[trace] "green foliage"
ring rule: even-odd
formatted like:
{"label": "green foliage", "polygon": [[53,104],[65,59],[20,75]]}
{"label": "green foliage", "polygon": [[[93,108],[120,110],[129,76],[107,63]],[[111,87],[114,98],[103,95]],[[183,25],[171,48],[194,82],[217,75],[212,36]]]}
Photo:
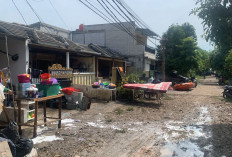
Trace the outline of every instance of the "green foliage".
{"label": "green foliage", "polygon": [[[192,10],[191,14],[192,14],[196,15],[203,20],[203,25],[205,33],[204,36],[207,41],[211,41],[212,42],[216,45],[216,49],[212,52],[210,54],[210,63],[213,69],[214,70],[225,73],[226,75],[230,75],[228,71],[226,69],[224,72],[224,67],[229,65],[228,64],[229,58],[227,58],[229,52],[232,48],[232,1],[230,0],[197,0],[196,3],[197,6]],[[226,57],[227,59],[227,63],[225,63]]]}
{"label": "green foliage", "polygon": [[126,89],[121,86],[119,87],[117,87],[117,99],[120,99],[118,100],[122,99],[126,99],[130,101],[133,100],[133,91],[129,89]]}
{"label": "green foliage", "polygon": [[139,75],[137,73],[134,73],[130,74],[127,78],[126,76],[125,82],[122,82],[117,85],[117,99],[126,99],[130,101],[133,100],[133,91],[130,89],[123,88],[123,85],[129,83],[146,83],[142,80],[140,80]]}
{"label": "green foliage", "polygon": [[196,15],[203,20],[203,24],[205,32],[205,37],[207,41],[209,40],[213,42],[219,47],[221,47],[228,53],[232,46],[232,30],[231,32],[232,26],[232,9],[231,0],[197,0],[196,4],[197,6],[196,8],[192,10],[192,14]]}
{"label": "green foliage", "polygon": [[225,60],[225,69],[226,73],[225,73],[227,78],[231,79],[232,77],[232,51],[231,49],[228,55]]}
{"label": "green foliage", "polygon": [[190,37],[191,37],[196,40],[197,40],[197,36],[195,30],[195,29],[192,24],[191,26],[189,23],[185,23],[183,24],[182,25],[182,29],[184,30],[185,34],[185,38]]}
{"label": "green foliage", "polygon": [[222,72],[224,68],[225,58],[226,58],[226,54],[222,53],[220,49],[217,49],[213,50],[213,51],[209,53],[210,63],[211,66],[213,70],[215,70],[219,72]]}
{"label": "green foliage", "polygon": [[200,49],[202,48],[197,48],[197,50],[196,50],[198,54],[198,69],[197,67],[196,72],[197,74],[201,74],[201,75],[205,73],[205,72],[210,70],[211,68],[210,60],[210,56],[208,52],[204,50]]}
{"label": "green foliage", "polygon": [[123,113],[124,112],[123,109],[119,108],[117,108],[113,111],[118,115],[119,115]]}
{"label": "green foliage", "polygon": [[[204,51],[197,47],[195,28],[191,25],[189,23],[185,23],[182,25],[171,25],[165,34],[164,32],[163,39],[167,39],[163,46],[167,47],[166,48],[165,54],[166,58],[166,72],[167,74],[171,74],[174,70],[183,75],[190,75],[196,72],[197,71],[202,71],[204,66],[205,68],[206,64],[208,68],[208,66],[208,55],[206,51]],[[158,46],[157,50],[159,55],[158,55],[160,58],[161,54],[162,48]]]}
{"label": "green foliage", "polygon": [[128,83],[139,83],[140,82],[139,75],[137,73],[133,73],[129,75],[126,79]]}
{"label": "green foliage", "polygon": [[134,110],[133,107],[129,107],[128,106],[127,111],[133,111]]}

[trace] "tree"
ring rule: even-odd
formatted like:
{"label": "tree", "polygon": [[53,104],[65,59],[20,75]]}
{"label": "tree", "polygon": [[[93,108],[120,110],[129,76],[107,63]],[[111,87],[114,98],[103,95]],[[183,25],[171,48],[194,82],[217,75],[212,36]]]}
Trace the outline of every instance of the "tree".
{"label": "tree", "polygon": [[182,25],[171,25],[167,31],[167,32],[163,34],[163,39],[166,39],[165,45],[166,49],[165,55],[166,57],[166,72],[167,74],[171,74],[174,70],[179,72],[179,74],[186,75],[190,73],[190,70],[194,71],[198,68],[199,62],[199,52],[195,50],[197,50],[197,46],[195,30],[193,26],[188,23],[186,23]]}
{"label": "tree", "polygon": [[227,54],[222,53],[220,49],[218,48],[216,48],[216,49],[209,53],[209,57],[211,68],[214,70],[221,72],[224,70],[224,66],[226,55]]}
{"label": "tree", "polygon": [[231,79],[232,77],[232,50],[231,50],[225,60],[225,70],[228,72],[225,73],[226,77]]}
{"label": "tree", "polygon": [[207,51],[203,50],[202,49],[198,47],[196,51],[197,51],[198,55],[197,53],[198,59],[198,68],[196,69],[196,73],[198,74],[202,74],[208,71],[210,71],[211,68],[210,59],[209,53]]}
{"label": "tree", "polygon": [[190,23],[186,23],[182,24],[182,29],[184,30],[185,34],[185,38],[190,37],[191,37],[196,40],[197,40],[197,37],[194,26],[189,24]]}
{"label": "tree", "polygon": [[220,49],[221,53],[229,54],[228,53],[231,48],[232,50],[232,0],[197,0],[196,4],[197,6],[196,8],[192,10],[192,14],[196,15],[203,20],[203,25],[205,32],[205,37],[207,41],[211,41],[215,43],[216,46]]}

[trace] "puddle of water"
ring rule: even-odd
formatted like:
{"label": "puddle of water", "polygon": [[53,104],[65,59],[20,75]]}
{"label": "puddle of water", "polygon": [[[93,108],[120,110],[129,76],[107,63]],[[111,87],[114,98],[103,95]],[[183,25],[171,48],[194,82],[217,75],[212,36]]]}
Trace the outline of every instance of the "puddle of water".
{"label": "puddle of water", "polygon": [[167,143],[160,151],[161,154],[160,157],[172,157],[170,156],[177,157],[193,157],[204,156],[204,154],[197,145],[198,144],[193,143],[190,141],[179,141],[181,142],[173,143]]}
{"label": "puddle of water", "polygon": [[100,123],[88,122],[87,123],[87,124],[94,127],[105,128],[106,128],[106,126]]}
{"label": "puddle of water", "polygon": [[50,136],[37,136],[36,138],[32,139],[33,143],[36,144],[44,142],[51,142],[57,140],[63,140],[63,138],[58,137],[54,135]]}
{"label": "puddle of water", "polygon": [[61,120],[62,125],[64,123],[73,123],[75,121],[72,119],[65,119]]}
{"label": "puddle of water", "polygon": [[199,125],[203,125],[203,124],[211,122],[212,119],[211,118],[208,114],[208,108],[206,107],[202,107],[200,108],[201,112],[198,118],[198,122],[195,124]]}
{"label": "puddle of water", "polygon": [[99,121],[95,122],[97,123],[91,122],[87,122],[87,124],[94,127],[103,128],[110,128],[116,130],[122,130],[122,129],[114,125],[104,125],[103,122]]}
{"label": "puddle of water", "polygon": [[[211,119],[210,115],[208,115],[208,108],[206,107],[201,107],[200,110],[200,114],[198,120],[197,125],[191,125],[183,126],[182,122],[169,121],[162,129],[162,133],[161,135],[164,140],[165,138],[165,144],[160,151],[161,155],[161,157],[172,157],[170,156],[177,157],[193,157],[204,156],[204,153],[195,141],[199,139],[201,137],[207,138],[211,137],[211,133],[209,134],[203,131],[203,124],[208,123],[212,120]],[[207,150],[211,150],[212,149],[212,145],[208,145],[203,148],[203,149]]]}
{"label": "puddle of water", "polygon": [[40,135],[47,130],[48,130],[48,127],[44,127],[44,125],[42,126],[38,126],[37,129],[37,135]]}

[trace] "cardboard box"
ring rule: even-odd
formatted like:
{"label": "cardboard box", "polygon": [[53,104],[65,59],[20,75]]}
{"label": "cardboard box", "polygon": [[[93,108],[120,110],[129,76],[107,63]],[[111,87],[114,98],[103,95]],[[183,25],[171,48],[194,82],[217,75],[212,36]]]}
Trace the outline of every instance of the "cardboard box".
{"label": "cardboard box", "polygon": [[4,142],[0,142],[0,157],[12,157],[11,151],[7,141],[2,141]]}

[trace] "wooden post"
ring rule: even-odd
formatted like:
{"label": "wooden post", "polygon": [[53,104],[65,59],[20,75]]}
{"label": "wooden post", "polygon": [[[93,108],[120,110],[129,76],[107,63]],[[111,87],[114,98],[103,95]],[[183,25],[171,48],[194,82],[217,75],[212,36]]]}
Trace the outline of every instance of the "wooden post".
{"label": "wooden post", "polygon": [[162,81],[165,82],[165,52],[166,48],[165,45],[166,39],[161,39],[162,51]]}
{"label": "wooden post", "polygon": [[18,126],[19,134],[22,135],[21,124],[21,100],[19,100],[17,104],[18,106],[18,123],[19,125]]}
{"label": "wooden post", "polygon": [[46,116],[47,118],[46,113],[46,101],[43,102],[44,115],[44,122],[45,124],[43,125],[47,126],[46,121]]}
{"label": "wooden post", "polygon": [[37,135],[37,123],[38,109],[38,101],[36,101],[35,104],[35,112],[34,116],[35,114],[34,119],[34,128],[33,137],[36,137]]}
{"label": "wooden post", "polygon": [[61,116],[62,102],[62,97],[59,97],[59,107],[58,105],[59,111],[59,115],[58,113],[59,117],[58,128],[61,128]]}
{"label": "wooden post", "polygon": [[99,65],[98,58],[96,55],[95,60],[95,69],[97,79],[98,77],[99,72],[98,74],[99,68],[98,70],[99,66],[98,63]]}

